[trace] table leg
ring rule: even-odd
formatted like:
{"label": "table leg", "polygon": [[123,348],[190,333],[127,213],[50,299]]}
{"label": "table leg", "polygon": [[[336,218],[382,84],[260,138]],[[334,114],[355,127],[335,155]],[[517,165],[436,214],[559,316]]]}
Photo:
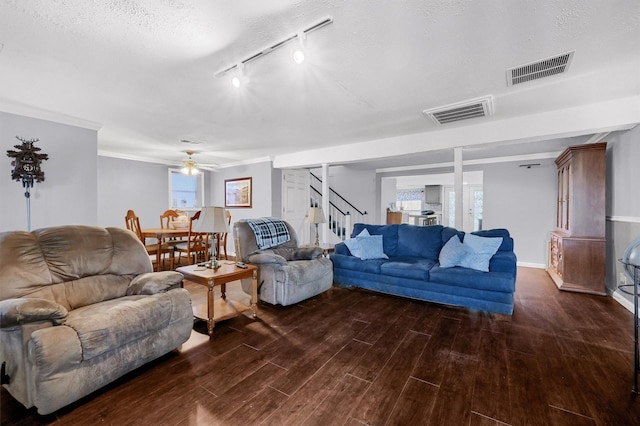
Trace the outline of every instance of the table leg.
{"label": "table leg", "polygon": [[208,295],[207,299],[208,315],[207,325],[208,333],[210,336],[213,334],[213,330],[215,326],[214,315],[214,285],[209,285]]}
{"label": "table leg", "polygon": [[257,318],[258,314],[258,289],[259,275],[257,269],[254,273],[252,280],[251,293],[251,308],[253,312],[253,318]]}
{"label": "table leg", "polygon": [[157,242],[157,246],[156,261],[157,261],[156,266],[156,271],[158,272],[162,271],[162,263],[161,265],[162,255],[161,246],[162,246],[161,242],[162,237],[161,233],[156,235]]}
{"label": "table leg", "polygon": [[226,283],[224,283],[220,285],[221,289],[221,295],[222,299],[226,300]]}

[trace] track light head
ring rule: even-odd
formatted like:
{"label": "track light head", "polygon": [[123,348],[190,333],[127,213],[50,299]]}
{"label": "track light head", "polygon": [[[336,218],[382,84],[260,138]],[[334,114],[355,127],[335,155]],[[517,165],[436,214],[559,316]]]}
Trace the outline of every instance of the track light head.
{"label": "track light head", "polygon": [[231,80],[231,84],[236,88],[239,89],[244,86],[248,84],[250,80],[249,79],[244,73],[244,65],[243,63],[239,63],[236,67],[236,72],[233,76]]}
{"label": "track light head", "polygon": [[304,46],[306,38],[306,33],[300,32],[297,36],[298,41],[295,45],[293,49],[291,54],[293,61],[297,64],[302,64],[305,59],[305,51]]}

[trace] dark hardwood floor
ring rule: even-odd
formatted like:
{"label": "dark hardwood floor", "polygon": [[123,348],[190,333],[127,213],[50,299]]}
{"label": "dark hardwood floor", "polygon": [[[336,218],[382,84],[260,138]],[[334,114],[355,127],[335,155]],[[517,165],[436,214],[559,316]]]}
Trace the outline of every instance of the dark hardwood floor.
{"label": "dark hardwood floor", "polygon": [[[243,316],[217,324],[212,339],[196,331],[183,347],[118,380],[111,385],[50,416],[38,416],[34,409],[26,410],[1,389],[1,425],[51,424],[58,425],[110,424],[115,425],[384,425],[640,425],[640,400],[632,396],[632,314],[608,297],[559,292],[544,270],[519,268],[514,316],[493,315],[352,289],[336,288],[296,306],[280,307],[261,305],[260,318],[255,321]],[[201,303],[202,289],[187,285],[194,294],[194,303]],[[204,325],[196,323],[196,330],[207,331]]]}

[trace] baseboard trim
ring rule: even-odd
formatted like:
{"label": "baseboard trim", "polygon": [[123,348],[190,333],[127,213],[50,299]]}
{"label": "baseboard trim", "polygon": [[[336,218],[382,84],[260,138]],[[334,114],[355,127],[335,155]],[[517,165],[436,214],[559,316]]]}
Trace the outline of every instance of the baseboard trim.
{"label": "baseboard trim", "polygon": [[611,295],[611,297],[629,311],[633,313],[634,309],[633,302],[629,300],[621,294],[619,290],[615,290]]}
{"label": "baseboard trim", "polygon": [[636,223],[640,223],[640,217],[626,216],[608,216],[607,215],[606,220],[613,222],[623,222]]}
{"label": "baseboard trim", "polygon": [[545,264],[536,263],[528,262],[517,262],[517,266],[534,268],[541,269],[547,269],[547,265]]}

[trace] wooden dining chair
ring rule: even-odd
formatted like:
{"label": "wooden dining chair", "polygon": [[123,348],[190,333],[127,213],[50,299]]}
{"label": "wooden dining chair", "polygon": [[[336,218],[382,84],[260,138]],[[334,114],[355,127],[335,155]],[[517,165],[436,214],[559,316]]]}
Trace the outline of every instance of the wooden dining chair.
{"label": "wooden dining chair", "polygon": [[[172,228],[172,223],[176,221],[176,219],[181,216],[176,210],[170,209],[163,212],[160,216],[160,227],[163,229],[168,229]],[[170,246],[174,246],[184,241],[183,238],[172,237],[167,240],[163,240],[162,243]]]}
{"label": "wooden dining chair", "polygon": [[[227,248],[227,239],[228,233],[226,232],[224,233],[220,233],[216,235],[216,254],[218,259],[222,259],[221,250],[224,252],[224,259],[228,261]],[[231,218],[231,214],[228,209],[226,211],[227,226],[230,228]]]}
{"label": "wooden dining chair", "polygon": [[178,263],[180,263],[182,253],[186,253],[187,259],[189,265],[196,263],[199,257],[206,261],[206,254],[209,250],[208,237],[208,233],[203,233],[195,232],[196,223],[200,217],[201,211],[197,211],[190,219],[187,240],[176,245],[175,248],[178,254]]}
{"label": "wooden dining chair", "polygon": [[165,228],[171,228],[171,223],[176,220],[179,216],[179,213],[172,209],[171,209],[164,211],[160,216],[160,227],[164,229]]}
{"label": "wooden dining chair", "polygon": [[146,244],[145,239],[142,234],[139,218],[133,210],[128,210],[125,218],[125,222],[127,229],[135,233],[140,240],[144,245],[149,255],[157,256],[158,250],[160,250],[161,258],[163,261],[162,269],[164,269],[164,263],[165,255],[169,255],[170,270],[174,270],[174,256],[175,250],[173,246],[166,245],[161,242],[154,244]]}

